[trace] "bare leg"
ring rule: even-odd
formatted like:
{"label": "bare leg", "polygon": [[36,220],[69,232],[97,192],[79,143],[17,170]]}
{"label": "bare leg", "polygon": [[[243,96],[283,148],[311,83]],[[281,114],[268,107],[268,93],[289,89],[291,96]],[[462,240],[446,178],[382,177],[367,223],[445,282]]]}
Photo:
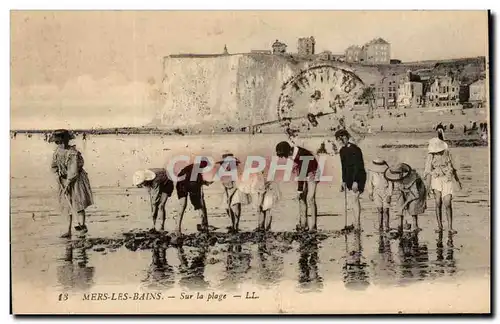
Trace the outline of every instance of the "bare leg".
{"label": "bare leg", "polygon": [[452,195],[447,195],[442,199],[443,201],[443,203],[446,215],[448,225],[448,229],[449,233],[455,234],[458,232],[453,229],[453,223],[452,204]]}
{"label": "bare leg", "polygon": [[160,217],[160,222],[161,220],[160,226],[160,230],[163,231],[164,231],[165,227],[166,215],[166,208],[165,204],[161,204],[163,205],[160,205],[159,213]]}
{"label": "bare leg", "polygon": [[353,208],[353,212],[354,218],[355,227],[357,230],[361,230],[360,215],[361,209],[359,196],[359,192],[357,193],[352,193],[353,201],[353,205],[352,203]]}
{"label": "bare leg", "polygon": [[68,231],[62,235],[61,234],[61,238],[69,238],[71,237],[72,225],[72,214],[70,213],[69,212],[67,216],[68,218]]}
{"label": "bare leg", "polygon": [[266,231],[270,231],[271,230],[272,218],[272,214],[270,209],[266,210],[268,211],[263,211],[264,216],[266,221],[265,225],[265,229]]}
{"label": "bare leg", "polygon": [[404,225],[404,215],[400,215],[400,221],[399,232],[402,233],[403,233]]}
{"label": "bare leg", "polygon": [[159,210],[159,206],[157,205],[153,205],[152,208],[152,223],[153,221],[152,229],[155,230],[156,228],[156,222]]}
{"label": "bare leg", "polygon": [[379,231],[383,231],[384,217],[384,209],[381,207],[377,207],[377,211],[379,215]]}
{"label": "bare leg", "polygon": [[229,232],[231,232],[234,228],[235,221],[232,210],[230,208],[226,208],[226,212],[229,218],[230,218],[231,224],[229,228]]}
{"label": "bare leg", "polygon": [[307,227],[307,215],[308,211],[307,200],[307,193],[303,192],[299,200],[299,226],[301,230],[305,230]]}
{"label": "bare leg", "polygon": [[176,223],[177,230],[180,235],[181,231],[183,217],[187,206],[187,197],[181,197],[183,198],[179,198],[179,203],[181,207],[181,210]]}
{"label": "bare leg", "polygon": [[[313,232],[317,230],[317,208],[316,195],[317,183],[312,181],[310,181],[308,185],[307,200],[307,204],[311,209],[311,224],[310,228]],[[306,225],[307,223],[307,214],[306,216]]]}
{"label": "bare leg", "polygon": [[389,208],[385,208],[383,211],[385,219],[385,227],[386,231],[389,231],[390,229],[390,221]]}
{"label": "bare leg", "polygon": [[434,190],[436,215],[437,223],[438,226],[437,231],[441,231],[443,230],[442,215],[442,201],[441,192],[436,190]]}
{"label": "bare leg", "polygon": [[239,203],[232,206],[231,207],[232,212],[234,221],[233,224],[233,228],[236,233],[239,229],[239,224],[241,213],[241,203],[240,205]]}
{"label": "bare leg", "polygon": [[88,231],[86,225],[86,215],[85,210],[77,211],[78,223],[80,226],[82,233],[86,233]]}
{"label": "bare leg", "polygon": [[158,215],[159,213],[161,223],[160,224],[160,230],[164,232],[164,228],[166,219],[166,203],[168,199],[168,197],[166,193],[162,193],[161,200],[159,206]]}
{"label": "bare leg", "polygon": [[418,215],[412,215],[413,221],[413,227],[414,231],[420,231],[420,229],[418,225]]}
{"label": "bare leg", "polygon": [[200,215],[202,224],[201,224],[205,231],[208,231],[208,219],[206,206],[204,198],[202,193],[201,198],[201,203],[202,207],[200,210]]}

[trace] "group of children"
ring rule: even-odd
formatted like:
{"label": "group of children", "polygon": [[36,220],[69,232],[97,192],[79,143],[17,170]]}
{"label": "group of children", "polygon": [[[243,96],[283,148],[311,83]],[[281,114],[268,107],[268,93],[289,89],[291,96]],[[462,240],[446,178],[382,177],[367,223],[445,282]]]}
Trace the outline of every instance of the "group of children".
{"label": "group of children", "polygon": [[[222,203],[231,222],[230,226],[227,228],[229,233],[235,233],[239,231],[239,225],[242,210],[242,206],[248,205],[254,202],[259,215],[258,224],[256,231],[269,231],[271,227],[272,216],[270,212],[271,208],[280,198],[281,194],[276,183],[266,180],[262,172],[254,174],[244,181],[239,168],[240,162],[232,153],[224,153],[220,161],[216,162],[220,171],[236,171],[239,176],[235,179],[228,175],[222,175],[220,178],[223,188]],[[192,163],[182,169],[176,177],[181,180],[176,182],[175,187],[181,208],[179,215],[175,217],[177,234],[182,232],[182,222],[187,206],[188,197],[193,208],[199,212],[201,223],[197,225],[197,230],[206,233],[209,229],[208,218],[203,187],[211,185],[213,181],[205,180],[201,171],[210,166],[208,159],[202,158],[199,163]],[[161,224],[159,230],[164,231],[165,215],[165,205],[168,199],[172,195],[174,188],[173,182],[167,175],[165,169],[148,169],[135,171],[133,185],[137,187],[146,187],[149,192],[152,208],[153,229],[157,231],[156,224],[158,209],[161,216]],[[196,170],[196,177],[190,177]]]}
{"label": "group of children", "polygon": [[[342,146],[339,152],[342,168],[342,180],[341,189],[349,198],[354,215],[354,223],[356,231],[361,229],[361,216],[360,196],[367,186],[369,198],[375,203],[379,216],[379,227],[381,231],[391,231],[389,214],[392,197],[396,197],[396,209],[400,217],[399,232],[404,230],[404,213],[413,216],[413,230],[420,231],[418,224],[418,216],[426,210],[426,197],[433,191],[436,203],[437,231],[443,231],[442,210],[446,213],[449,233],[457,233],[453,228],[451,201],[455,184],[462,188],[445,141],[437,137],[430,140],[423,179],[409,164],[401,163],[391,167],[382,159],[372,160],[368,175],[365,170],[362,150],[352,141],[347,130],[341,129],[335,132],[335,138]],[[205,180],[199,171],[210,166],[207,158],[197,163],[193,163],[183,168],[177,176],[180,180],[174,184],[164,168],[153,168],[137,171],[134,175],[132,184],[136,187],[145,187],[149,191],[153,229],[157,231],[157,220],[160,215],[159,230],[164,230],[166,215],[165,205],[175,189],[180,203],[181,209],[176,222],[176,232],[181,233],[183,217],[189,200],[194,209],[198,211],[202,222],[196,226],[199,232],[205,232],[209,230],[208,218],[203,188],[213,182]],[[87,230],[85,222],[85,209],[94,203],[88,175],[83,168],[84,162],[82,155],[75,147],[68,144],[74,138],[68,130],[56,130],[48,140],[57,144],[52,163],[52,169],[59,185],[59,200],[64,213],[69,216],[69,227],[63,237],[71,237],[72,215],[78,215],[78,224],[74,229],[85,234]],[[270,231],[272,220],[271,209],[282,196],[276,182],[267,180],[263,173],[257,173],[245,181],[222,176],[221,181],[224,189],[222,202],[231,223],[227,230],[231,233],[238,232],[242,206],[255,202],[259,217],[256,232]],[[299,218],[296,231],[317,231],[317,215],[316,192],[320,173],[318,161],[312,152],[284,141],[276,144],[276,156],[293,160],[294,172],[298,174],[297,189],[297,196],[299,204]],[[238,169],[240,162],[232,153],[226,153],[218,163],[220,170]],[[196,171],[197,177],[192,179],[191,174]]]}

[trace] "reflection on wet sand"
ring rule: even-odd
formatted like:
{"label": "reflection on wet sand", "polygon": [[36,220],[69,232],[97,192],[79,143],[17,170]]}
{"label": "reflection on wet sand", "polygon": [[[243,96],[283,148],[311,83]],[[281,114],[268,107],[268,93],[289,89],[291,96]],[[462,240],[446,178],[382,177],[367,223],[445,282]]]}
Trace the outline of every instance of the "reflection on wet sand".
{"label": "reflection on wet sand", "polygon": [[409,233],[404,233],[400,239],[399,246],[400,270],[400,278],[399,283],[404,284],[409,281],[422,280],[429,276],[429,255],[427,245],[419,242],[419,232],[407,232]]}
{"label": "reflection on wet sand", "polygon": [[173,267],[168,264],[166,256],[166,247],[156,247],[152,249],[152,259],[151,263],[149,267],[146,271],[146,276],[142,282],[146,287],[150,289],[154,289],[158,290],[171,288],[175,282],[174,278]]}
{"label": "reflection on wet sand", "polygon": [[299,283],[299,287],[305,289],[315,291],[320,291],[323,287],[323,278],[320,276],[318,267],[319,257],[318,259],[319,245],[318,240],[313,237],[300,242],[299,251],[299,277],[298,281]]}
{"label": "reflection on wet sand", "polygon": [[[192,290],[201,290],[217,286],[228,291],[238,291],[242,285],[250,280],[264,287],[269,287],[280,283],[285,275],[285,254],[292,247],[292,243],[278,240],[268,236],[261,241],[244,243],[232,242],[221,244],[227,248],[222,260],[211,261],[207,258],[211,245],[207,242],[196,246],[177,245],[169,248],[178,253],[179,266],[177,271],[171,264],[177,263],[167,257],[168,244],[154,245],[150,250],[151,258],[142,274],[141,284],[146,288],[154,290],[167,290],[174,287],[177,281],[181,287]],[[368,261],[365,253],[372,253],[363,250],[363,240],[369,240],[371,235],[362,236],[362,233],[352,233],[344,236],[345,244],[345,258],[342,264],[341,273],[346,289],[363,290],[372,285],[405,285],[420,281],[443,276],[452,276],[457,272],[454,251],[453,236],[449,235],[444,245],[443,233],[437,234],[436,257],[430,257],[434,250],[429,251],[427,244],[420,242],[419,232],[405,232],[401,237],[394,238],[383,233],[379,233],[377,248],[373,256]],[[88,289],[94,285],[94,267],[88,267],[87,249],[91,246],[87,240],[66,243],[64,257],[57,269],[57,280],[65,290],[77,290]],[[298,248],[291,264],[297,264],[296,273],[297,287],[302,291],[321,291],[325,283],[320,271],[319,246],[320,239],[314,235],[306,235],[297,237]],[[218,270],[220,279],[211,283],[206,275],[206,264],[215,265],[209,267],[208,271]],[[256,254],[251,254],[252,244],[256,244]],[[251,267],[252,258],[255,258],[255,267]],[[341,243],[342,237],[339,237],[337,242]],[[221,267],[215,266],[220,261]]]}
{"label": "reflection on wet sand", "polygon": [[279,251],[275,249],[272,241],[267,239],[263,241],[258,243],[258,264],[259,278],[258,280],[260,284],[267,285],[272,285],[278,282],[283,275],[284,265],[284,261],[283,257]]}
{"label": "reflection on wet sand", "polygon": [[184,249],[185,248],[181,246],[177,248],[180,265],[179,269],[180,277],[179,284],[183,287],[190,289],[207,289],[209,285],[205,278],[205,272],[206,258],[208,246],[202,246],[197,248],[193,248],[194,251],[190,254],[194,255],[190,265],[186,256]]}
{"label": "reflection on wet sand", "polygon": [[362,249],[361,232],[354,232],[354,239],[353,250],[349,251],[347,239],[347,235],[345,238],[345,245],[346,249],[345,262],[343,268],[343,278],[346,288],[357,290],[361,290],[365,289],[370,285],[369,276],[367,270],[367,263],[363,261]]}
{"label": "reflection on wet sand", "polygon": [[388,284],[392,284],[394,278],[396,274],[396,265],[393,254],[391,246],[391,242],[390,238],[383,233],[379,233],[378,242],[378,252],[376,260],[372,263],[374,264],[373,273],[374,281],[376,277],[377,283],[386,285]]}
{"label": "reflection on wet sand", "polygon": [[92,287],[94,283],[93,280],[95,270],[94,267],[88,267],[88,261],[89,261],[85,247],[75,248],[70,240],[65,244],[65,251],[64,256],[61,260],[62,264],[57,267],[57,275],[58,283],[62,286],[64,290],[86,290]]}
{"label": "reflection on wet sand", "polygon": [[436,252],[437,256],[436,261],[437,268],[435,272],[440,275],[454,275],[456,272],[456,262],[454,258],[454,251],[453,234],[448,234],[446,248],[444,248],[443,243],[443,232],[439,232],[437,240]]}
{"label": "reflection on wet sand", "polygon": [[229,243],[228,248],[225,269],[225,275],[221,282],[221,286],[225,289],[230,291],[238,289],[240,284],[245,281],[245,274],[249,271],[250,267],[251,259],[251,255],[248,251],[244,249],[241,243]]}

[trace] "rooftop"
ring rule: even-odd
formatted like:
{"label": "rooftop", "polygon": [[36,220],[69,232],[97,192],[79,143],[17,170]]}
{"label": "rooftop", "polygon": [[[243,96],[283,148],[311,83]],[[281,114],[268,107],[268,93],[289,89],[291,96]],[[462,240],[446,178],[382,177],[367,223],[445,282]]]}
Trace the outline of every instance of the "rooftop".
{"label": "rooftop", "polygon": [[383,39],[379,37],[379,38],[374,39],[367,43],[366,45],[379,44],[389,44],[389,42],[388,42]]}

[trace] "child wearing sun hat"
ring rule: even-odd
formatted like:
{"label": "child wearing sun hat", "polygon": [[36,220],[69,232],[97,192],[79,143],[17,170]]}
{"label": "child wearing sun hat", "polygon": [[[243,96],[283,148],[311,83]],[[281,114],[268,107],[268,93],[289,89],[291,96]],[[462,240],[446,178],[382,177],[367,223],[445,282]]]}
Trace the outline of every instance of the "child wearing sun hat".
{"label": "child wearing sun hat", "polygon": [[455,184],[460,190],[462,186],[453,162],[452,157],[446,142],[438,138],[432,138],[429,142],[428,149],[428,153],[425,165],[424,178],[426,180],[427,188],[434,193],[436,205],[436,216],[438,224],[436,231],[440,233],[443,229],[442,217],[443,209],[446,214],[448,223],[448,231],[452,234],[457,234],[453,227],[453,223],[452,200]]}
{"label": "child wearing sun hat", "polygon": [[60,129],[53,132],[48,141],[57,145],[53,155],[51,166],[51,170],[55,175],[59,190],[58,196],[62,214],[68,215],[68,231],[60,237],[65,238],[70,238],[72,234],[72,228],[73,216],[77,217],[78,224],[74,228],[82,234],[88,231],[86,224],[86,215],[85,210],[90,206],[94,204],[92,191],[88,175],[84,168],[84,159],[80,151],[73,145],[68,144],[75,138],[73,133],[65,129]]}
{"label": "child wearing sun hat", "polygon": [[146,187],[150,196],[151,209],[153,224],[152,230],[156,230],[156,221],[159,214],[161,219],[160,230],[163,231],[166,217],[165,205],[168,199],[172,194],[174,187],[173,181],[168,176],[167,171],[163,168],[149,168],[151,169],[139,170],[134,173],[133,180],[133,185],[136,187]]}
{"label": "child wearing sun hat", "polygon": [[369,197],[374,203],[377,209],[379,216],[379,231],[384,231],[384,225],[386,231],[390,231],[389,222],[389,212],[393,187],[393,183],[385,178],[384,175],[389,166],[385,160],[377,158],[371,162],[369,169],[369,173],[367,187]]}
{"label": "child wearing sun hat", "polygon": [[421,230],[418,226],[418,216],[426,211],[426,188],[421,176],[406,163],[401,163],[387,169],[384,173],[385,178],[389,181],[394,183],[394,191],[397,197],[396,201],[397,207],[397,211],[400,217],[400,224],[399,231],[402,232],[403,230],[404,212],[406,211],[413,217],[413,230],[417,232]]}

